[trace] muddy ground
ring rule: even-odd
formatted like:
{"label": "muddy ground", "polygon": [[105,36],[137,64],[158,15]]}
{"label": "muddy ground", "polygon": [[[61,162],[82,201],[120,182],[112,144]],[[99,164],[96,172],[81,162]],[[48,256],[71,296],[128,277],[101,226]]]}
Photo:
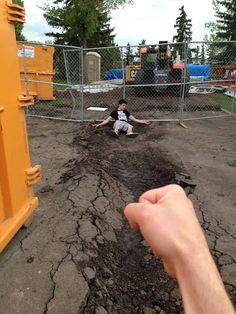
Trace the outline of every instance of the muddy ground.
{"label": "muddy ground", "polygon": [[[141,97],[135,96],[135,87],[125,85],[125,97],[128,102],[128,110],[134,115],[144,119],[159,120],[179,119],[180,113],[180,105],[183,109],[182,118],[193,118],[215,116],[222,115],[222,94],[217,93],[207,94],[190,94],[185,99],[183,107],[180,93],[155,93],[151,90],[146,91],[147,94]],[[90,121],[96,119],[101,120],[109,114],[117,105],[117,100],[124,97],[124,91],[121,87],[104,92],[98,92],[95,87],[95,93],[84,92],[82,95],[77,89],[66,89],[54,91],[55,101],[38,101],[35,105],[28,109],[30,114],[43,116],[69,119]],[[108,110],[104,112],[86,110],[90,107],[101,107]],[[224,96],[224,102],[231,103],[230,97]]]}
{"label": "muddy ground", "polygon": [[127,203],[137,200],[140,194],[148,189],[175,182],[183,186],[193,202],[211,250],[232,301],[236,304],[236,156],[236,120],[232,117],[187,122],[188,130],[175,123],[152,123],[150,127],[134,126],[140,134],[137,139],[129,139],[122,135],[117,139],[112,138],[110,126],[95,130],[87,123],[82,124],[33,118],[28,118],[28,124],[32,164],[42,164],[43,174],[41,182],[35,187],[35,191],[40,200],[40,205],[35,212],[31,226],[21,229],[0,256],[0,314],[82,313],[111,314],[140,313],[148,314],[157,313],[183,313],[182,302],[176,282],[167,276],[160,261],[154,257],[139,233],[130,229],[123,215],[123,208]]}

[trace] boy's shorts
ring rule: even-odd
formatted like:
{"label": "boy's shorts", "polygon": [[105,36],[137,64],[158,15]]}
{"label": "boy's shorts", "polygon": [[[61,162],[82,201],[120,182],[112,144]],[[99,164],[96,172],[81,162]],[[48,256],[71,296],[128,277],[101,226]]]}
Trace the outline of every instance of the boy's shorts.
{"label": "boy's shorts", "polygon": [[120,131],[127,132],[128,128],[129,127],[133,127],[126,121],[124,121],[116,120],[114,124],[113,128],[118,128]]}

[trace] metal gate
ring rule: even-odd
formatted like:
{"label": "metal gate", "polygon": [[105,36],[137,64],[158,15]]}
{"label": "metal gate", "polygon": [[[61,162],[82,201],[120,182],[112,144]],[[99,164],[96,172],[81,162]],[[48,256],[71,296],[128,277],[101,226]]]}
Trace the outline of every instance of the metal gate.
{"label": "metal gate", "polygon": [[[53,87],[53,99],[41,99],[35,94],[35,105],[27,110],[29,115],[76,121],[88,121],[101,120],[109,114],[116,106],[120,98],[125,98],[128,103],[128,110],[136,117],[140,119],[148,119],[154,121],[182,121],[191,119],[214,118],[236,113],[236,103],[235,99],[236,91],[235,85],[236,75],[236,42],[190,42],[186,43],[159,43],[158,49],[165,45],[169,48],[167,53],[174,56],[175,67],[182,67],[181,74],[178,80],[162,81],[145,80],[145,83],[137,79],[137,75],[140,71],[141,65],[140,60],[135,62],[139,55],[141,47],[137,46],[127,47],[112,47],[85,49],[81,47],[59,46],[54,46],[53,67],[54,71],[53,80],[45,81],[31,79],[28,67],[28,56],[24,52],[30,46],[36,46],[28,43],[23,50],[24,64],[24,75],[23,79],[27,93],[31,93],[30,84],[36,84],[36,93],[39,83],[41,88],[48,85]],[[90,67],[93,62],[97,63],[97,67],[91,71]],[[90,60],[91,54],[95,59]],[[150,46],[155,50],[155,45]]]}

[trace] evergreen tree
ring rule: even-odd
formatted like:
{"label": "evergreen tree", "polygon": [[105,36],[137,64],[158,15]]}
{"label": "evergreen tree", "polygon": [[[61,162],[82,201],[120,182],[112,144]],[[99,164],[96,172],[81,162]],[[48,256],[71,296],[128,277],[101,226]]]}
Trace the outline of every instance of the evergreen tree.
{"label": "evergreen tree", "polygon": [[199,57],[200,49],[198,44],[196,47],[197,48],[192,49],[192,51],[195,55],[194,58],[194,62],[198,64],[199,62]]}
{"label": "evergreen tree", "polygon": [[[25,27],[21,24],[16,24],[15,26],[16,40],[19,41],[26,41],[26,37],[23,35],[22,30],[23,32],[23,27]],[[24,6],[24,4],[23,0],[14,0],[13,3],[21,6]]]}
{"label": "evergreen tree", "polygon": [[140,55],[140,51],[141,47],[148,46],[146,44],[146,40],[144,39],[142,39],[140,43],[138,45],[137,55],[139,56]]}
{"label": "evergreen tree", "polygon": [[[223,63],[236,63],[236,44],[229,41],[236,41],[236,0],[213,0],[213,6],[216,13],[217,21],[209,24],[212,30],[214,31],[211,37],[214,41],[219,41],[214,43],[211,47],[209,55],[210,55],[211,61]],[[225,41],[227,42],[220,42]]]}
{"label": "evergreen tree", "polygon": [[88,47],[88,41],[92,41],[92,36],[96,33],[101,29],[106,29],[107,20],[105,15],[104,8],[102,1],[96,0],[54,0],[53,6],[46,5],[44,15],[49,25],[60,30],[57,32],[52,32],[45,34],[55,38],[55,43],[60,44],[65,44]]}
{"label": "evergreen tree", "polygon": [[129,65],[132,61],[132,50],[130,44],[131,43],[127,43],[125,54],[125,64]]}
{"label": "evergreen tree", "polygon": [[[120,5],[124,5],[127,1],[123,0],[112,0],[114,1],[102,0],[54,0],[52,5],[46,5],[44,8],[45,11],[44,16],[49,24],[60,31],[45,34],[55,38],[55,43],[60,44],[65,44],[88,47],[94,47],[109,46],[114,45],[114,35],[111,33],[115,30],[110,27],[110,10]],[[128,3],[133,2],[129,0]]]}
{"label": "evergreen tree", "polygon": [[116,9],[121,6],[124,6],[126,4],[132,4],[134,3],[133,0],[105,0],[104,3],[107,9],[109,10]]}
{"label": "evergreen tree", "polygon": [[[180,43],[184,42],[189,41],[192,39],[192,33],[191,29],[192,25],[191,21],[193,20],[187,18],[187,15],[184,9],[184,6],[183,6],[178,10],[180,10],[180,14],[178,18],[176,19],[176,23],[174,26],[177,30],[177,35],[173,36],[173,42]],[[181,45],[174,45],[173,48],[173,55],[175,59],[177,55],[178,54],[180,55],[180,59],[183,59],[184,55],[184,49],[183,45],[179,44]],[[190,56],[191,55],[187,56],[190,57]]]}
{"label": "evergreen tree", "polygon": [[[235,41],[236,39],[236,1],[234,0],[217,0],[218,7],[217,5],[216,9],[217,25],[218,30],[217,32],[217,36],[225,40]],[[220,10],[223,9],[223,11]]]}
{"label": "evergreen tree", "polygon": [[180,14],[178,18],[176,19],[176,23],[174,26],[177,30],[177,35],[173,36],[173,42],[182,42],[187,41],[192,39],[192,33],[191,29],[192,25],[191,21],[193,20],[187,18],[187,15],[184,9],[184,6],[183,6],[178,10],[180,10]]}
{"label": "evergreen tree", "polygon": [[87,43],[88,47],[105,47],[114,46],[114,39],[115,35],[113,34],[112,34],[114,30],[115,29],[110,27],[110,18],[107,13],[106,11],[101,11],[100,13],[99,11],[98,21],[98,25],[101,25],[101,27],[97,26],[95,31],[88,40]]}
{"label": "evergreen tree", "polygon": [[203,44],[201,45],[201,49],[200,60],[201,64],[205,64],[206,59],[205,52],[205,45]]}

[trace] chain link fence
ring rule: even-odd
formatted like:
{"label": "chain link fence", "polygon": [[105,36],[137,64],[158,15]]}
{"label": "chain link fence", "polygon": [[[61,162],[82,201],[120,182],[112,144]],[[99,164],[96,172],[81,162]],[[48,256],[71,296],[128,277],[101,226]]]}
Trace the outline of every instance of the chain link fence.
{"label": "chain link fence", "polygon": [[35,104],[27,110],[27,114],[37,116],[79,121],[88,121],[101,120],[108,115],[117,105],[119,98],[125,98],[128,102],[128,109],[136,118],[160,121],[182,121],[192,119],[218,117],[236,113],[236,42],[202,42],[174,43],[160,42],[156,45],[96,48],[90,49],[84,49],[80,47],[51,45],[43,45],[32,43],[18,43],[18,54],[20,66],[22,89],[23,94],[35,96]]}

